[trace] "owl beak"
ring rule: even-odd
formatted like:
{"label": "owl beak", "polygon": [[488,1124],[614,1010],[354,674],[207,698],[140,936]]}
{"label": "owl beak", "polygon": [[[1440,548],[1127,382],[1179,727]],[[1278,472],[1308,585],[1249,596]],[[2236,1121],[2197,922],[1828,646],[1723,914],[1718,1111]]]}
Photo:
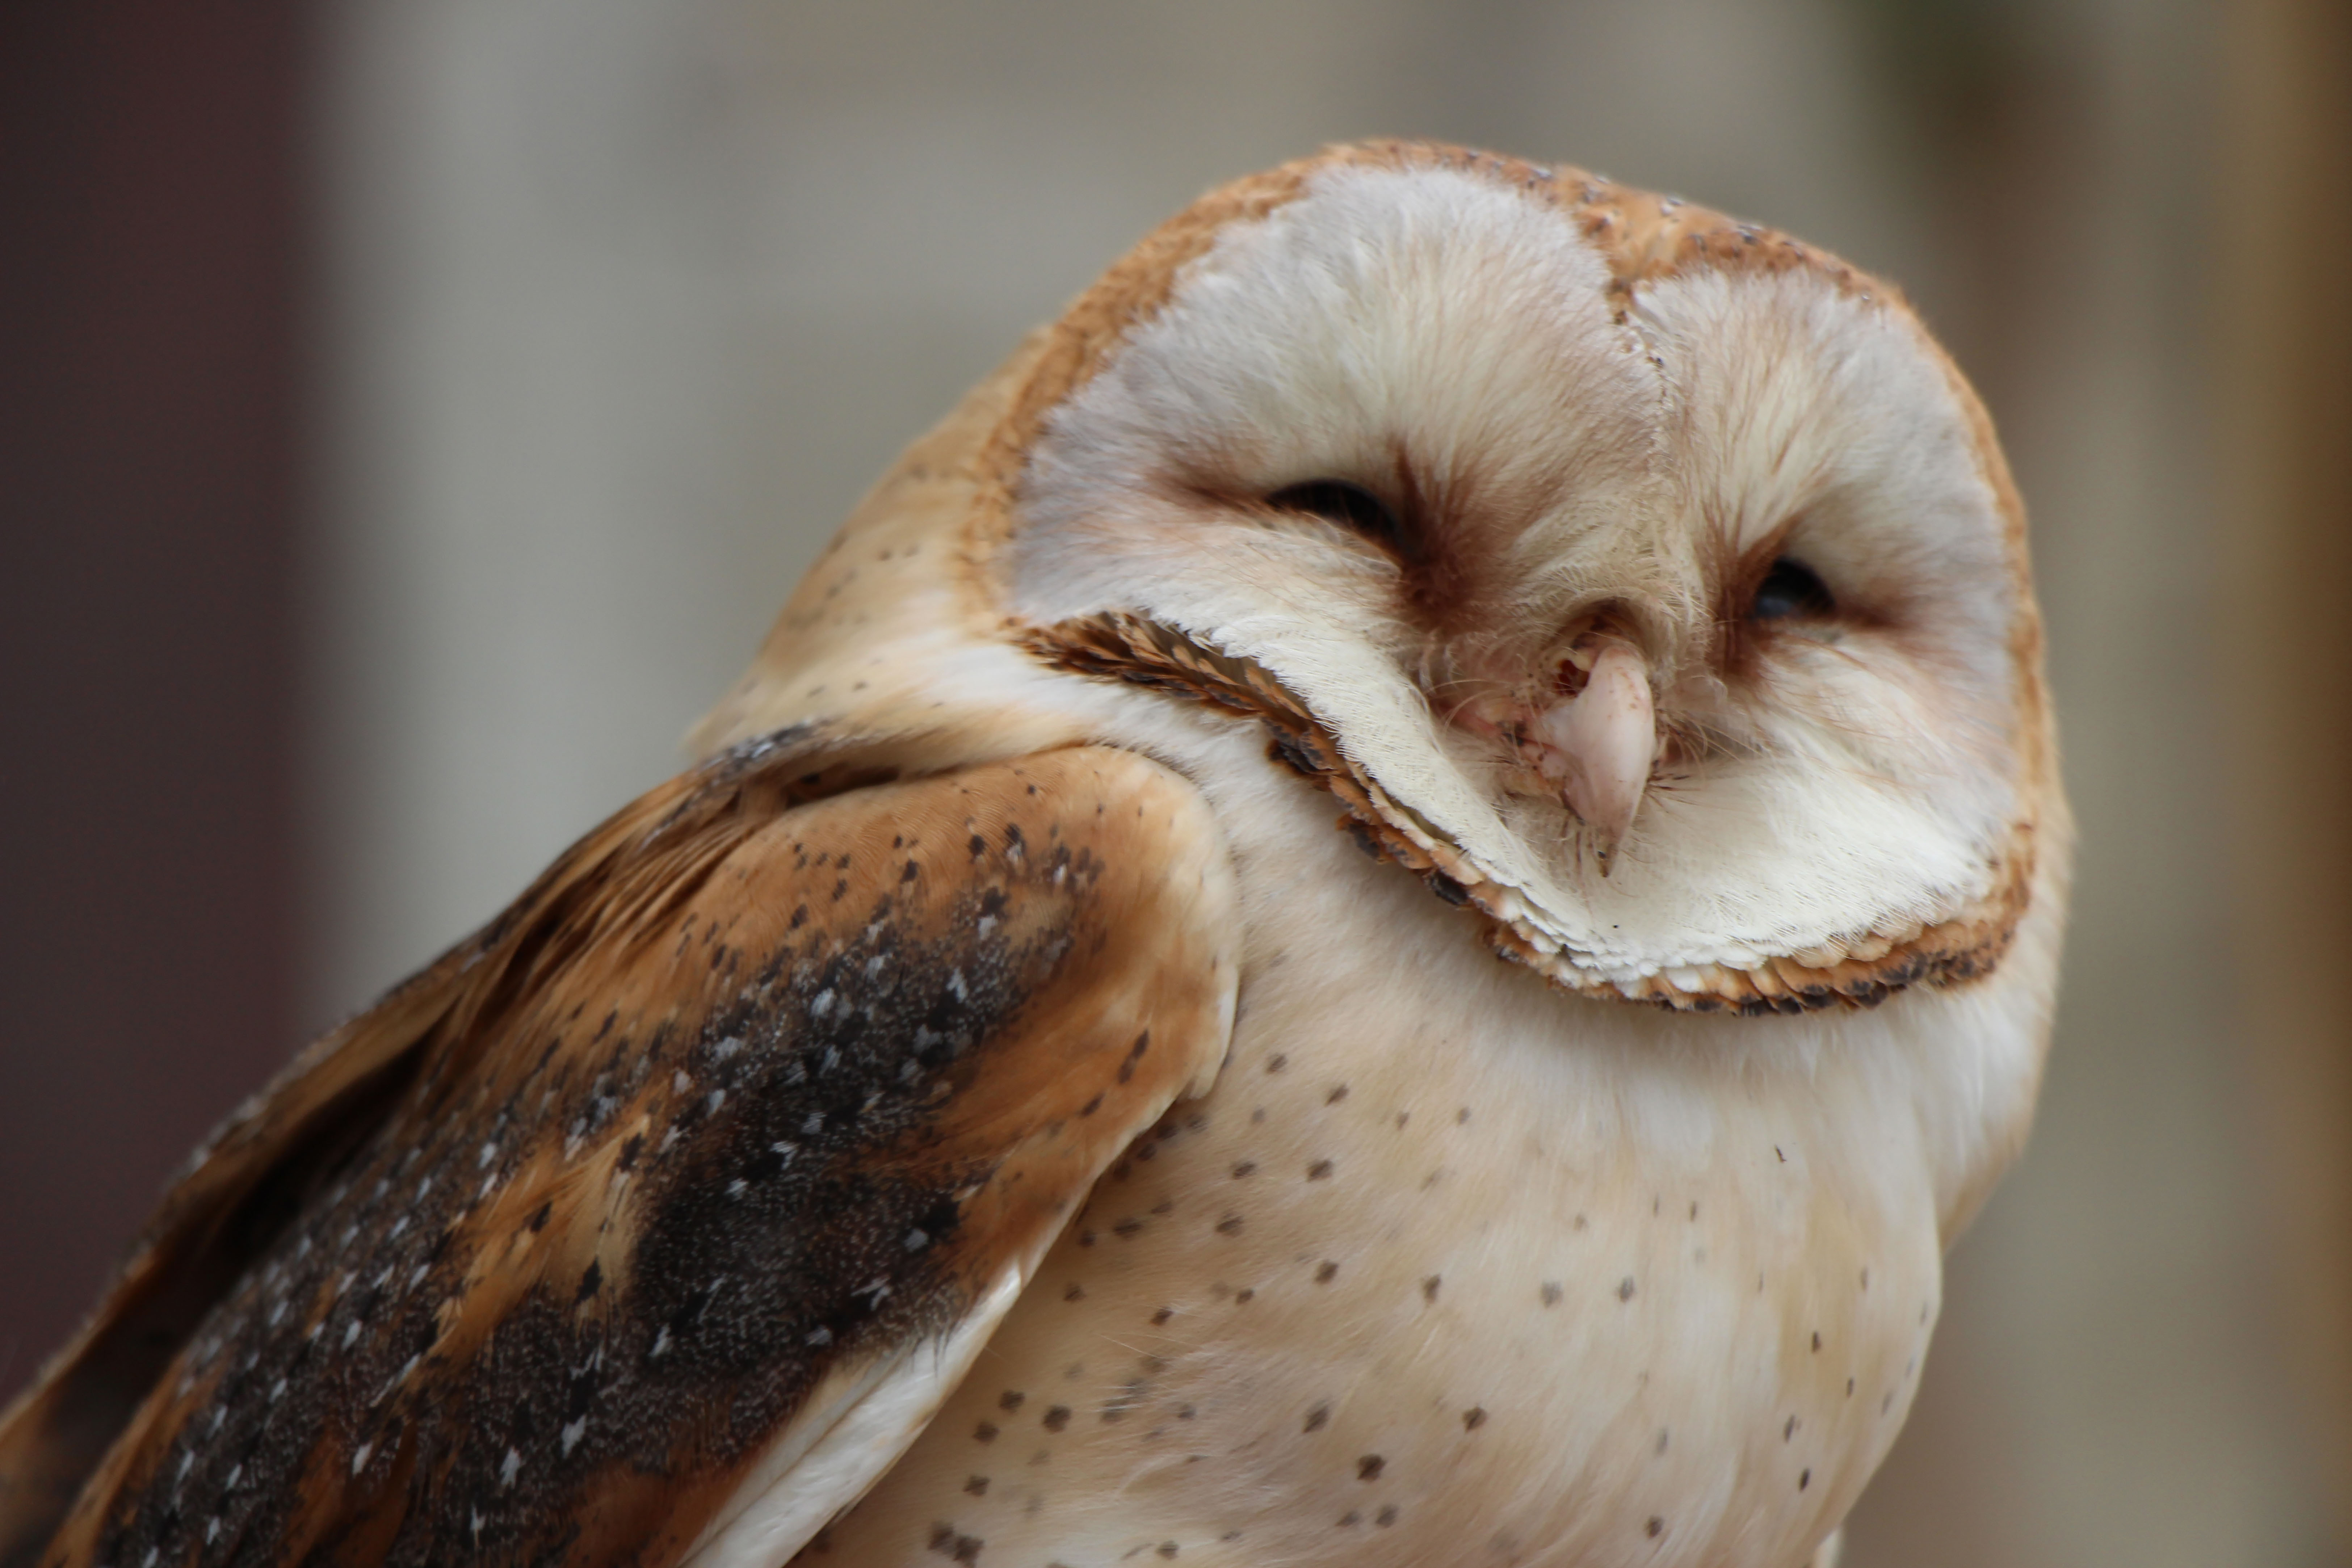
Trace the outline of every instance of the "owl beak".
{"label": "owl beak", "polygon": [[1632,646],[1613,639],[1603,642],[1593,654],[1585,685],[1576,695],[1555,703],[1539,714],[1528,728],[1529,738],[1540,743],[1539,772],[1560,785],[1566,805],[1600,835],[1599,856],[1602,875],[1608,875],[1616,847],[1632,826],[1644,794],[1657,750],[1657,726],[1646,661]]}

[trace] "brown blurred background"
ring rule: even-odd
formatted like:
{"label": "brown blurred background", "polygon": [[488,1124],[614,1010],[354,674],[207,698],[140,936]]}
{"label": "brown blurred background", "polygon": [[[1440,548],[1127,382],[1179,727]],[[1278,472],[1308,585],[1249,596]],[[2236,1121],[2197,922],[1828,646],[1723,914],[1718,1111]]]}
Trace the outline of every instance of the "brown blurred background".
{"label": "brown blurred background", "polygon": [[0,9],[0,1397],[64,1336],[184,1149],[304,1038],[488,914],[567,839],[677,763],[677,736],[741,663],[802,566],[890,453],[1150,225],[1207,184],[1349,135],[1429,135],[1581,163],[1788,227],[1902,281],[1988,395],[2032,506],[2084,857],[2067,990],[2037,1140],[1952,1261],[1948,1310],[1917,1414],[1850,1532],[1853,1568],[2352,1563],[2352,1030],[2341,998],[2352,914],[2352,12],[2329,0],[1207,0],[1109,6],[1076,0],[19,0]]}

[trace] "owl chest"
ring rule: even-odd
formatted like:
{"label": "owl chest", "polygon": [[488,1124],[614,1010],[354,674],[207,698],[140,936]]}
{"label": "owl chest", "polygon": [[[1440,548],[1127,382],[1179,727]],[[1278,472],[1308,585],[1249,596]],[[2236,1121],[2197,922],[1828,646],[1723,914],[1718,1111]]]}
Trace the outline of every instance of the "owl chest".
{"label": "owl chest", "polygon": [[1176,1110],[1100,1183],[963,1388],[850,1528],[885,1519],[992,1544],[984,1561],[1113,1562],[1139,1547],[1195,1561],[1797,1563],[1834,1526],[1902,1419],[1933,1309],[1937,1247],[1924,1178],[1896,1142],[1859,1161],[1843,1121],[1872,1114],[1865,1097],[1770,1078],[1659,1037],[1647,1011],[1568,1000],[1486,955],[1463,921],[1408,879],[1360,861],[1285,879],[1259,867],[1249,969],[1232,1055],[1213,1094]]}

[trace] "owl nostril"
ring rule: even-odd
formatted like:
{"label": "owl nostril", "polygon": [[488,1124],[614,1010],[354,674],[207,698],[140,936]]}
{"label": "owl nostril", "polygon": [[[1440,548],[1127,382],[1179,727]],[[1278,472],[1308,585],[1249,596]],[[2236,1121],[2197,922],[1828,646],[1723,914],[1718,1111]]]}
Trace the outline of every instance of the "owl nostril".
{"label": "owl nostril", "polygon": [[1573,698],[1584,689],[1596,659],[1606,649],[1615,645],[1638,652],[1643,643],[1635,635],[1633,616],[1621,602],[1612,601],[1591,609],[1569,624],[1566,644],[1553,668],[1551,685],[1558,697]]}

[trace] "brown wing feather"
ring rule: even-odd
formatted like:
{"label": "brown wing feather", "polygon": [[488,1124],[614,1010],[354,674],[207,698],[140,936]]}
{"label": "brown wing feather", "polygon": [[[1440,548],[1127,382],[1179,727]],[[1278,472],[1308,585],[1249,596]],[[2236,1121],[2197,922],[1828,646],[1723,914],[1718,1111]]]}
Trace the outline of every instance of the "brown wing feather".
{"label": "brown wing feather", "polygon": [[[148,1252],[172,1257],[202,1319],[152,1384],[91,1405],[87,1367],[133,1285],[118,1286],[95,1329],[0,1431],[0,1455],[34,1454],[5,1484],[56,1491],[69,1465],[20,1433],[119,1428],[39,1563],[675,1563],[818,1388],[954,1328],[1011,1259],[1034,1256],[1125,1142],[1221,1058],[1231,1009],[1230,914],[1219,837],[1197,793],[1134,755],[1087,748],[798,804],[789,752],[752,747],[651,794],[586,839],[491,929],[301,1061],[170,1199]],[[235,1268],[206,1262],[208,1239],[265,1196],[282,1219]]]}
{"label": "brown wing feather", "polygon": [[316,1177],[348,1156],[413,1078],[420,1042],[450,1004],[456,977],[496,934],[493,927],[386,995],[372,1010],[312,1043],[267,1088],[247,1100],[193,1153],[88,1322],[0,1417],[0,1568],[32,1563],[99,1461],[204,1317],[286,1226]]}

